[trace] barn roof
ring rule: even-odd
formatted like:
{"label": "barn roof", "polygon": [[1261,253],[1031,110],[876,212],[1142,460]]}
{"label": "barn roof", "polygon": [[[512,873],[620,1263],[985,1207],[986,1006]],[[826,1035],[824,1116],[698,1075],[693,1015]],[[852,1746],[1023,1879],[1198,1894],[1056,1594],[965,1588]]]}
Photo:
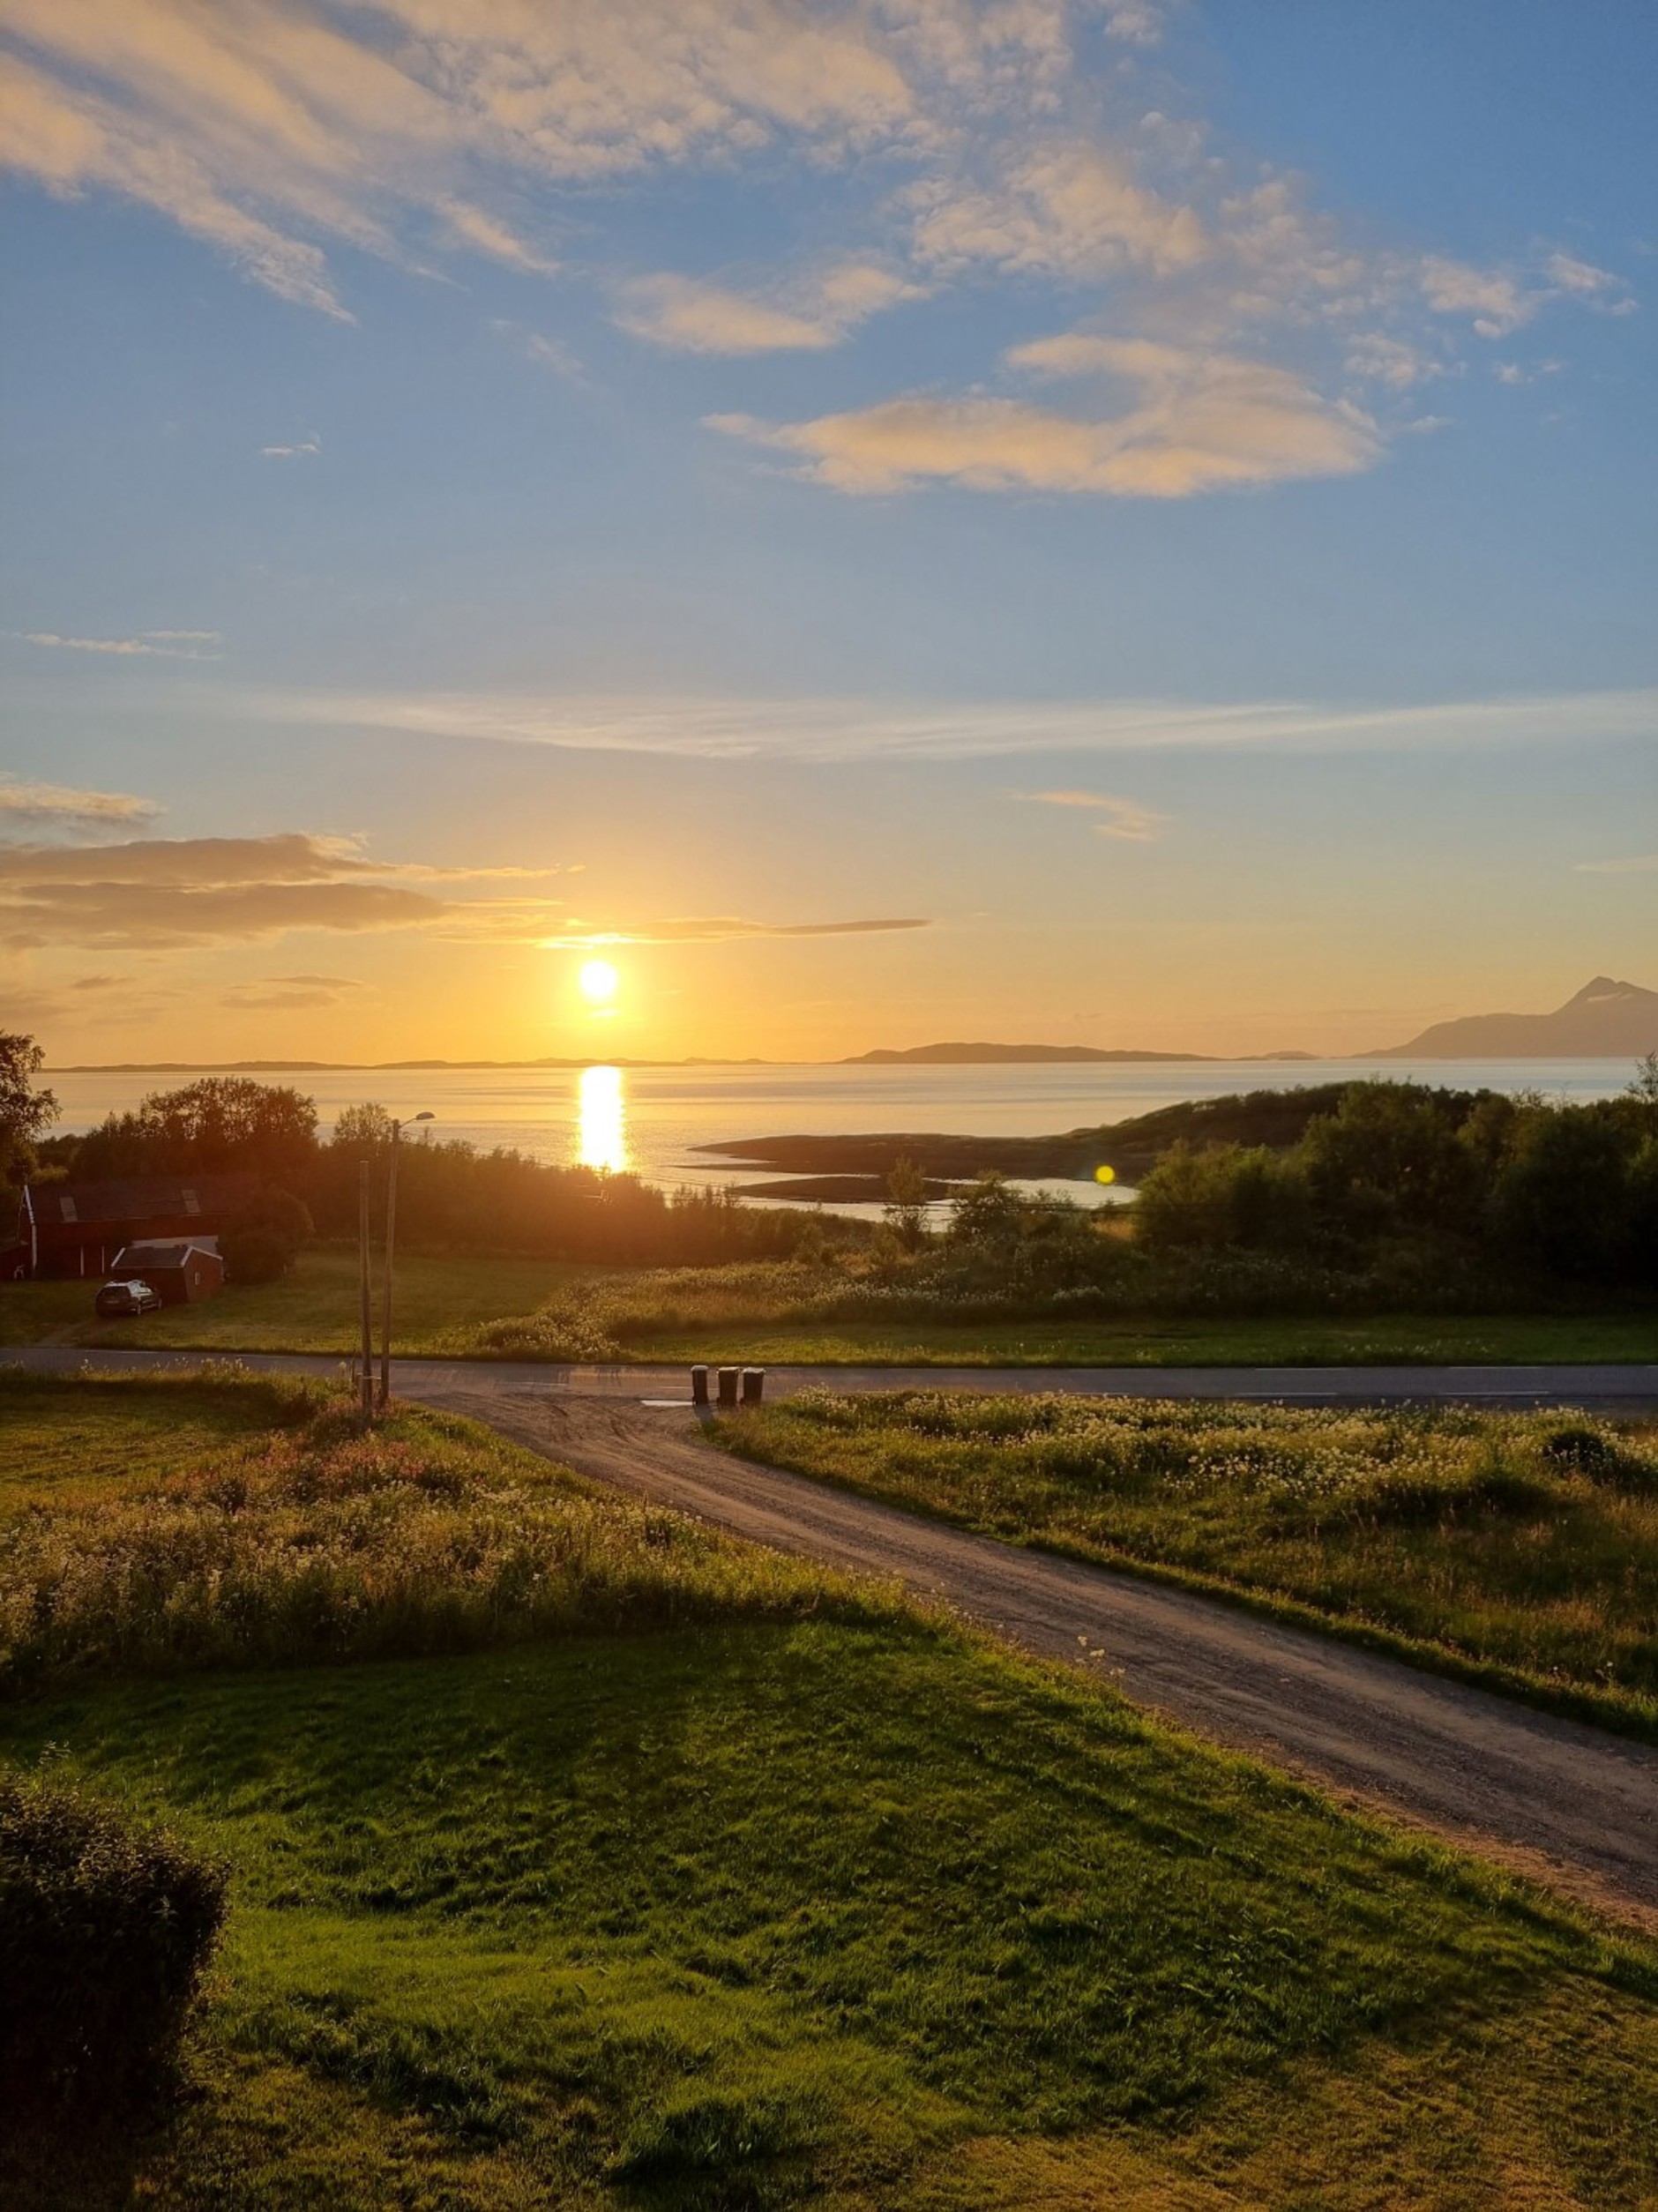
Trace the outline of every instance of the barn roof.
{"label": "barn roof", "polygon": [[28,1192],[35,1220],[41,1226],[111,1222],[133,1222],[197,1215],[220,1215],[252,1198],[261,1187],[261,1177],[251,1173],[144,1177],[100,1182],[33,1184]]}

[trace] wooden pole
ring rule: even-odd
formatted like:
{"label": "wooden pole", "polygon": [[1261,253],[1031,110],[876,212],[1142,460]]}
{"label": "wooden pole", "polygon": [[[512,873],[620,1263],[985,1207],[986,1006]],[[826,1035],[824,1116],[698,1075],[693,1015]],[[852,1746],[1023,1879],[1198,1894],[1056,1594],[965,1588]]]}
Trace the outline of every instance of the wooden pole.
{"label": "wooden pole", "polygon": [[361,1326],[361,1390],[362,1409],[365,1421],[372,1421],[374,1392],[370,1233],[370,1166],[366,1157],[360,1162],[359,1232]]}
{"label": "wooden pole", "polygon": [[401,1124],[393,1120],[388,1170],[383,1296],[382,1344],[378,1404],[383,1414],[389,1406],[392,1303],[392,1283],[398,1162]]}

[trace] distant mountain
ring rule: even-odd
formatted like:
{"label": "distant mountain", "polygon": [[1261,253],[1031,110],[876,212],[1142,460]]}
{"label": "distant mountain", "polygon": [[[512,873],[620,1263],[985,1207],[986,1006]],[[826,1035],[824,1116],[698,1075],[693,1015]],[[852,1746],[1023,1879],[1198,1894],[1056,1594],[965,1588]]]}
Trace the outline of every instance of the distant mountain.
{"label": "distant mountain", "polygon": [[1435,1024],[1408,1042],[1360,1057],[1453,1058],[1610,1057],[1633,1059],[1658,1050],[1658,992],[1598,975],[1557,1010],[1543,1014],[1491,1013],[1470,1016]]}
{"label": "distant mountain", "polygon": [[1212,1057],[1190,1053],[1102,1050],[1085,1047],[986,1042],[944,1042],[906,1049],[878,1049],[844,1060],[844,1065],[956,1065],[1014,1064],[1195,1062]]}

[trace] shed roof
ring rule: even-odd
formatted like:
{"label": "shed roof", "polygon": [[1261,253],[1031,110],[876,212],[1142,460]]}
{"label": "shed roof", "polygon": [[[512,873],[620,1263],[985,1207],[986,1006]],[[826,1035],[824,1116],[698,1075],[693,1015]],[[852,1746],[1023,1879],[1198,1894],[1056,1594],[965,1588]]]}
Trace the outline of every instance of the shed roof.
{"label": "shed roof", "polygon": [[154,1270],[182,1268],[192,1252],[223,1264],[213,1239],[183,1241],[142,1241],[127,1244],[117,1256],[114,1266],[116,1270],[129,1267]]}

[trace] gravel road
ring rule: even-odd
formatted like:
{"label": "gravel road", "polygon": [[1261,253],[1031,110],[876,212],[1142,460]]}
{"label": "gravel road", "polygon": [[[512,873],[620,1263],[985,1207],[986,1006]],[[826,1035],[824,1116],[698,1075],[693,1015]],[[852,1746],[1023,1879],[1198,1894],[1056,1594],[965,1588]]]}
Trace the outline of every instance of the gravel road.
{"label": "gravel road", "polygon": [[971,1535],[789,1474],[733,1459],[687,1437],[684,1410],[651,1411],[612,1399],[477,1387],[452,1369],[448,1379],[421,1390],[423,1401],[470,1416],[597,1480],[693,1513],[751,1540],[849,1568],[892,1576],[1038,1655],[1086,1666],[1138,1701],[1225,1745],[1251,1752],[1352,1799],[1399,1814],[1658,1930],[1658,1751],[1159,1583]]}

